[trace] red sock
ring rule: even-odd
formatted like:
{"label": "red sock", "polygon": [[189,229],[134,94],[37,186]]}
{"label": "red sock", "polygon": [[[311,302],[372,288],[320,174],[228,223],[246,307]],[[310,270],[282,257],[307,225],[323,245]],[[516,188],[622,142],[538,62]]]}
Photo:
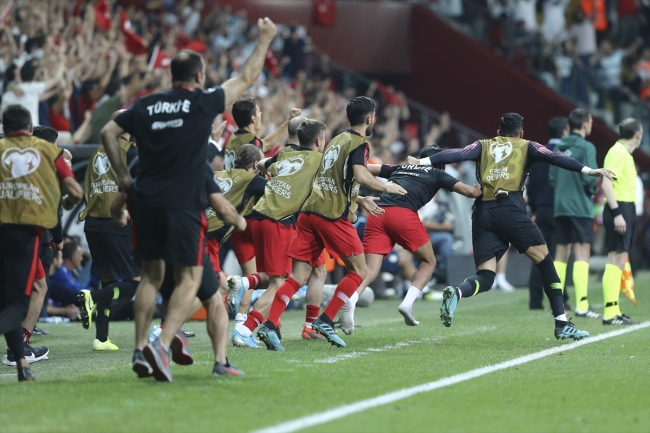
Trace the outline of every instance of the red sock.
{"label": "red sock", "polygon": [[320,313],[320,306],[316,305],[306,305],[306,315],[305,322],[310,324],[314,322],[318,317]]}
{"label": "red sock", "polygon": [[31,337],[32,333],[25,328],[23,328],[23,335],[24,343],[29,343],[29,341]]}
{"label": "red sock", "polygon": [[248,290],[253,290],[259,288],[261,285],[262,279],[258,272],[254,274],[245,277],[248,281],[249,282],[249,286]]}
{"label": "red sock", "polygon": [[278,326],[280,318],[294,294],[302,287],[290,276],[278,289],[274,297],[269,315],[267,320],[277,326]]}
{"label": "red sock", "polygon": [[357,273],[350,272],[340,281],[332,298],[323,313],[332,320],[347,301],[354,293],[361,284],[363,280]]}
{"label": "red sock", "polygon": [[248,315],[246,321],[244,322],[244,326],[246,326],[249,330],[253,331],[262,323],[264,319],[262,315],[262,314],[255,310],[252,310]]}

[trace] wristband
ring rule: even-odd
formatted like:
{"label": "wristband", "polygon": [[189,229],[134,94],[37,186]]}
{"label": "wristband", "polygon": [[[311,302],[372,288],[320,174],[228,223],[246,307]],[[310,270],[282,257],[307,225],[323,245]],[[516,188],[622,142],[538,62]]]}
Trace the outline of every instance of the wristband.
{"label": "wristband", "polygon": [[581,173],[585,175],[588,175],[590,171],[592,171],[591,167],[585,166],[581,169]]}
{"label": "wristband", "polygon": [[622,214],[620,207],[615,208],[611,208],[610,206],[610,211],[611,211],[614,217],[616,217]]}

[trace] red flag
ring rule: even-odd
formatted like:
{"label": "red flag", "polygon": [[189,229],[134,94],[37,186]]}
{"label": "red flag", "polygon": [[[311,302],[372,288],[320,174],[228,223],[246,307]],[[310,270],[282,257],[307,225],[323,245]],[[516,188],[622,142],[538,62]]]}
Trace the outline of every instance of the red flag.
{"label": "red flag", "polygon": [[106,31],[110,30],[112,24],[110,10],[110,6],[108,0],[101,0],[95,5],[96,21],[96,26],[100,29]]}
{"label": "red flag", "polygon": [[206,53],[207,51],[207,47],[203,41],[198,39],[196,40],[191,40],[190,42],[183,46],[183,49],[191,50],[200,53]]}
{"label": "red flag", "polygon": [[3,10],[0,16],[0,23],[4,25],[11,14],[13,9],[14,4],[14,0],[10,0]]}
{"label": "red flag", "polygon": [[403,106],[404,102],[398,97],[388,89],[381,82],[376,80],[377,88],[381,93],[383,95],[384,99],[387,104],[393,104],[399,106]]}
{"label": "red flag", "polygon": [[148,49],[147,45],[143,38],[132,30],[131,24],[126,13],[122,9],[119,12],[120,15],[122,31],[124,36],[124,40],[125,48],[130,52],[135,55],[147,54]]}
{"label": "red flag", "polygon": [[155,69],[166,68],[170,66],[171,62],[171,57],[161,50],[157,44],[153,49],[152,55],[150,59],[148,67],[148,71],[152,71]]}
{"label": "red flag", "polygon": [[264,67],[269,70],[274,77],[279,77],[279,75],[278,60],[270,49],[268,49],[267,52],[265,60]]}
{"label": "red flag", "polygon": [[334,27],[336,20],[336,0],[312,0],[312,20],[314,25],[326,27]]}

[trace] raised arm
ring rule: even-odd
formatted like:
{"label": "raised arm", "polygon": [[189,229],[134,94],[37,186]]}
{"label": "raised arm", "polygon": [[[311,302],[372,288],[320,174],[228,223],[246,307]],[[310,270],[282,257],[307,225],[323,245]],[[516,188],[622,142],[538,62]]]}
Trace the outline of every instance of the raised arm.
{"label": "raised arm", "polygon": [[301,114],[302,110],[297,108],[292,108],[289,117],[276,129],[265,137],[262,141],[263,145],[262,150],[263,152],[267,152],[273,148],[287,131],[290,120],[297,116]]}
{"label": "raised arm", "polygon": [[263,19],[258,19],[259,40],[250,56],[242,67],[241,72],[237,77],[230,79],[223,83],[222,88],[225,94],[225,105],[227,106],[232,104],[255,82],[263,68],[269,46],[278,31],[275,25],[268,17]]}

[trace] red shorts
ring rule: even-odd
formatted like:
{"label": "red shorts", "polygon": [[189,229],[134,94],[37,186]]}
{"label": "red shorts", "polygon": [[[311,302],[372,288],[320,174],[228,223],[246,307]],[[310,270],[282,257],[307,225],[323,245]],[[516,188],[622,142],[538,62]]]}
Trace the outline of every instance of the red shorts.
{"label": "red shorts", "polygon": [[314,267],[319,267],[325,265],[325,255],[324,250],[323,250],[314,264]]}
{"label": "red shorts", "polygon": [[213,239],[207,238],[207,252],[209,256],[213,266],[216,273],[222,272],[220,264],[219,249],[220,245],[217,239]]}
{"label": "red shorts", "polygon": [[255,253],[251,229],[251,220],[246,218],[247,226],[244,231],[234,231],[230,237],[234,253],[240,265],[246,263],[255,257]]}
{"label": "red shorts", "polygon": [[292,264],[292,260],[287,254],[292,241],[295,237],[296,231],[293,226],[286,226],[279,222],[275,222],[269,219],[250,220],[255,253],[257,272],[265,272],[267,275],[275,277],[287,277],[291,274]]}
{"label": "red shorts", "polygon": [[288,255],[292,258],[309,263],[313,267],[317,267],[324,248],[327,249],[332,258],[353,256],[363,254],[363,248],[357,232],[349,220],[342,218],[332,221],[318,215],[309,213],[301,213],[298,220],[298,226],[296,236],[290,247]]}
{"label": "red shorts", "polygon": [[37,267],[35,271],[34,278],[34,282],[38,281],[45,278],[46,274],[42,263],[40,259],[38,259]]}
{"label": "red shorts", "polygon": [[364,234],[363,246],[365,254],[377,254],[386,255],[390,253],[396,243],[412,253],[413,252],[431,240],[416,211],[407,208],[392,206],[382,207],[385,211],[382,215],[376,216],[370,215],[368,216]]}

